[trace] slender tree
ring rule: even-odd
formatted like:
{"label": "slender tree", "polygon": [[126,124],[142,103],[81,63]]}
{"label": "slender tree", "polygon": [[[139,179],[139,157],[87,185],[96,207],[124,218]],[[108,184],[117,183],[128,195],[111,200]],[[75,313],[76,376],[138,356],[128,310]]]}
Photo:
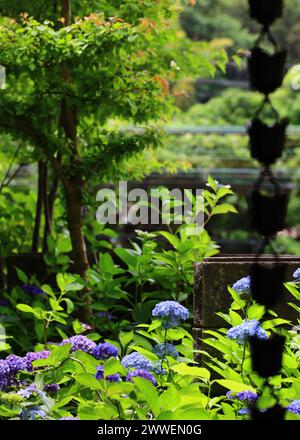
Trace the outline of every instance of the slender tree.
{"label": "slender tree", "polygon": [[[17,2],[12,2],[13,13],[6,7],[7,18],[2,20],[0,28],[0,63],[7,68],[8,87],[0,93],[0,130],[13,136],[18,140],[23,139],[30,143],[37,155],[52,168],[64,188],[66,212],[73,252],[73,270],[84,279],[88,268],[87,252],[82,225],[84,190],[94,177],[100,180],[111,169],[117,169],[122,160],[148,146],[158,144],[159,132],[149,126],[162,119],[170,109],[169,84],[188,67],[190,72],[213,74],[217,64],[224,62],[224,53],[210,51],[209,46],[203,43],[193,45],[170,27],[174,2],[170,0],[154,1],[93,1],[88,3],[66,0],[59,2],[46,2],[43,8],[39,2],[30,2],[27,7],[31,15],[18,9]],[[139,133],[105,129],[108,119],[121,118],[136,124],[144,124],[145,130]],[[53,197],[47,198],[45,190],[41,186],[40,196],[44,201],[48,215],[53,209]],[[85,302],[89,301],[85,292]],[[46,227],[50,229],[50,221]]]}

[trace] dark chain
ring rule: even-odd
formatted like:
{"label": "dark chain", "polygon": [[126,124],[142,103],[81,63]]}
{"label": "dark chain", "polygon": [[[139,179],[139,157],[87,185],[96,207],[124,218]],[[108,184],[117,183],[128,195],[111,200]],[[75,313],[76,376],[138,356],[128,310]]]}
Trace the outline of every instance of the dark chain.
{"label": "dark chain", "polygon": [[[265,306],[265,316],[269,309],[279,302],[283,294],[283,283],[285,279],[285,267],[280,264],[280,260],[272,242],[277,233],[285,227],[285,223],[288,199],[288,193],[284,192],[272,171],[271,167],[282,154],[285,145],[286,129],[288,125],[288,119],[281,119],[279,114],[271,102],[270,95],[281,86],[285,74],[286,56],[286,51],[279,51],[276,40],[270,28],[274,20],[282,16],[283,0],[248,0],[250,7],[250,15],[262,25],[261,31],[250,53],[248,61],[249,76],[251,88],[263,94],[262,102],[255,113],[248,130],[252,157],[259,161],[262,167],[260,174],[249,197],[249,210],[252,227],[262,235],[262,239],[257,251],[255,262],[251,268],[251,293],[256,302]],[[280,373],[285,339],[281,336],[274,335],[266,340],[261,340],[255,337],[250,338],[251,356],[253,370],[265,379],[262,391],[268,386],[276,402],[273,407],[262,412],[257,408],[252,408],[251,413],[253,419],[284,419],[285,409],[280,406],[273,387],[269,383],[269,378]],[[274,125],[266,124],[261,118],[268,105]],[[265,253],[267,248],[271,254],[270,263],[266,264],[262,257]],[[262,47],[264,40],[271,45],[273,53],[266,52]]]}

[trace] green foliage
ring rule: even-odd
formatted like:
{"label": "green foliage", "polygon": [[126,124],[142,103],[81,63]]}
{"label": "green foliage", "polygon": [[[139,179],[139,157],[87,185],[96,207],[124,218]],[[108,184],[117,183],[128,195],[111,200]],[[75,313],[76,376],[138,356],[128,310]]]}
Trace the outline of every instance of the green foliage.
{"label": "green foliage", "polygon": [[[24,371],[20,373],[27,383],[34,383],[36,388],[30,395],[17,393],[17,389],[8,389],[0,392],[0,419],[20,418],[20,413],[37,406],[44,411],[43,418],[52,420],[67,417],[75,417],[85,420],[207,420],[238,420],[247,417],[239,412],[246,407],[242,400],[233,397],[244,391],[258,394],[257,407],[263,410],[273,405],[275,395],[283,406],[287,406],[291,401],[299,399],[300,387],[298,366],[300,358],[299,335],[295,329],[290,327],[287,321],[276,317],[271,321],[263,321],[261,326],[269,332],[282,333],[286,336],[286,343],[282,371],[276,376],[269,378],[266,382],[252,371],[247,340],[243,345],[226,337],[226,328],[207,332],[203,342],[216,351],[214,356],[209,352],[195,350],[193,338],[186,329],[179,327],[166,330],[158,319],[149,324],[141,324],[135,327],[131,333],[120,335],[123,346],[121,357],[136,350],[159,368],[152,372],[157,383],[155,387],[147,378],[135,377],[130,381],[125,380],[129,370],[122,365],[120,358],[111,357],[103,361],[96,360],[92,355],[81,351],[70,352],[71,344],[67,343],[61,346],[49,344],[50,356],[33,362],[34,372],[30,373]],[[233,326],[239,325],[244,319],[262,319],[264,312],[263,308],[247,297],[228,288],[233,301],[227,315],[222,314],[227,323]],[[76,287],[76,281],[68,275],[58,275],[57,280],[61,293],[57,296],[46,286],[49,303],[56,309],[55,301],[59,302]],[[175,358],[168,355],[159,358],[153,351],[153,345],[173,342],[180,357]],[[286,283],[287,288],[296,300],[300,298],[299,283]],[[48,395],[44,385],[55,383],[60,385],[59,391],[54,395]],[[25,313],[40,314],[40,310],[19,304],[18,308]],[[96,371],[100,364],[104,371],[104,379],[95,379]],[[205,363],[200,365],[193,357],[201,353]],[[114,382],[106,378],[119,373],[121,380]],[[106,256],[101,264],[108,270],[111,262]],[[294,413],[287,412],[286,419],[299,419]],[[231,397],[224,393],[231,392]],[[115,346],[120,347],[117,341]]]}
{"label": "green foliage", "polygon": [[[255,40],[259,26],[253,21],[249,19],[248,2],[237,0],[218,0],[217,2],[212,0],[197,0],[195,5],[186,6],[181,16],[181,22],[187,34],[191,39],[198,40],[205,40],[214,38],[217,40],[221,38],[227,40],[230,53],[234,53],[239,49],[247,49],[252,45]],[[299,58],[299,45],[297,44],[299,40],[299,8],[300,4],[299,0],[286,0],[285,5],[283,18],[277,21],[272,28],[281,46],[289,45],[290,59],[294,62],[298,62]]]}

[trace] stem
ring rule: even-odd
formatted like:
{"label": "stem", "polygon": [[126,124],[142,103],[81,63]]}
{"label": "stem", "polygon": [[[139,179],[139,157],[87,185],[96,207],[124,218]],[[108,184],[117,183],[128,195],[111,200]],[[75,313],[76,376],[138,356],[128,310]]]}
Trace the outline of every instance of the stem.
{"label": "stem", "polygon": [[48,321],[43,321],[44,333],[44,343],[47,350],[48,347],[48,331],[49,325],[51,321],[51,317],[50,317],[46,320]]}
{"label": "stem", "polygon": [[[165,356],[166,351],[162,352],[164,353],[161,361],[161,370],[160,374],[162,374],[163,370],[163,363],[165,360],[166,354]],[[164,339],[163,343],[165,347],[166,346],[167,334],[168,330],[166,327],[164,335]]]}
{"label": "stem", "polygon": [[244,375],[243,370],[243,369],[245,358],[247,345],[246,340],[244,344],[242,359],[241,364],[241,373],[242,379]]}

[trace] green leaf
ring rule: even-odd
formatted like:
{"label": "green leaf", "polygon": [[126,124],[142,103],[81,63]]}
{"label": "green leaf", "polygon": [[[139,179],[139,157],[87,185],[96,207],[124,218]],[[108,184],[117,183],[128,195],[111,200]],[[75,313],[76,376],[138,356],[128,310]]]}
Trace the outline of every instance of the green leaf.
{"label": "green leaf", "polygon": [[217,181],[214,180],[210,174],[208,177],[208,183],[211,188],[212,188],[215,193],[217,192],[217,188],[218,186]]}
{"label": "green leaf", "polygon": [[250,306],[248,310],[247,315],[250,320],[253,319],[260,320],[264,315],[265,311],[265,307],[262,305],[256,304],[254,304]]}
{"label": "green leaf", "polygon": [[57,242],[57,249],[59,253],[67,253],[71,252],[72,248],[71,240],[70,237],[66,237],[59,239]]}
{"label": "green leaf", "polygon": [[182,364],[178,364],[171,367],[172,370],[184,376],[189,376],[198,377],[207,380],[211,379],[210,378],[210,372],[206,368],[189,366],[185,364],[181,363]]}
{"label": "green leaf", "polygon": [[72,301],[68,298],[64,298],[63,300],[66,304],[67,308],[67,313],[70,314],[72,313],[74,309],[74,305]]}
{"label": "green leaf", "polygon": [[193,340],[193,338],[191,334],[184,329],[182,328],[172,328],[168,330],[168,338],[171,340],[179,340],[185,338],[183,337],[187,337],[189,339]]}
{"label": "green leaf", "polygon": [[21,270],[16,267],[15,269],[17,273],[18,278],[25,284],[28,284],[28,278],[26,274]]}
{"label": "green leaf", "polygon": [[242,317],[239,314],[232,310],[229,310],[229,315],[231,319],[232,326],[236,326],[241,324],[243,321]]}
{"label": "green leaf", "polygon": [[138,397],[138,398],[146,401],[155,416],[159,415],[159,398],[158,393],[154,385],[149,381],[143,378],[139,377],[135,377],[132,379],[140,393]]}
{"label": "green leaf", "polygon": [[104,372],[105,376],[117,374],[115,373],[126,373],[126,369],[122,366],[118,360],[113,357],[110,357],[109,359],[105,361],[104,366]]}
{"label": "green leaf", "polygon": [[63,310],[63,309],[60,305],[58,301],[52,298],[50,298],[49,301],[50,305],[52,309],[52,310],[59,311]]}
{"label": "green leaf", "polygon": [[64,292],[66,288],[66,283],[65,279],[64,274],[60,273],[58,273],[56,277],[56,281],[58,286],[62,293],[63,292]]}
{"label": "green leaf", "polygon": [[154,320],[153,320],[151,324],[149,326],[148,331],[151,332],[162,326],[162,321],[157,319],[156,319]]}
{"label": "green leaf", "polygon": [[134,334],[134,332],[132,331],[127,332],[121,331],[119,334],[119,338],[121,345],[125,348],[127,347],[129,343],[133,340]]}
{"label": "green leaf", "polygon": [[159,234],[167,239],[172,246],[176,249],[177,249],[181,242],[180,241],[178,237],[174,234],[172,234],[166,231],[159,231]]}
{"label": "green leaf", "polygon": [[250,385],[242,383],[229,380],[221,379],[215,381],[218,383],[229,390],[235,393],[236,392],[246,391],[248,390],[254,392],[255,392],[255,389]]}
{"label": "green leaf", "polygon": [[124,249],[125,248],[121,248],[119,249],[115,249],[115,252],[118,257],[124,262],[126,263],[128,267],[136,267],[137,263],[137,259],[132,250]]}
{"label": "green leaf", "polygon": [[35,313],[34,309],[30,306],[25,304],[19,304],[15,307],[19,310],[25,313],[30,313],[35,314]]}
{"label": "green leaf", "polygon": [[99,390],[97,391],[103,390],[103,384],[93,376],[91,374],[87,373],[84,373],[76,375],[76,381],[82,385],[83,385],[93,390]]}
{"label": "green leaf", "polygon": [[56,362],[60,362],[68,358],[69,356],[72,344],[70,343],[68,343],[58,347],[54,347],[52,352],[51,355],[52,357],[53,355],[53,360]]}
{"label": "green leaf", "polygon": [[214,215],[225,214],[229,212],[233,213],[237,213],[237,211],[235,207],[233,205],[229,204],[222,204],[217,206],[212,209],[211,215]]}
{"label": "green leaf", "polygon": [[237,304],[240,308],[241,308],[245,307],[246,303],[246,301],[242,300],[240,296],[229,286],[228,285],[228,290],[233,299]]}
{"label": "green leaf", "polygon": [[112,258],[110,254],[106,253],[100,256],[99,267],[101,274],[102,272],[104,273],[113,274],[114,270],[114,263]]}
{"label": "green leaf", "polygon": [[177,408],[180,404],[181,400],[180,391],[175,389],[176,388],[169,388],[160,395],[159,402],[160,408],[164,410],[173,410]]}
{"label": "green leaf", "polygon": [[56,298],[56,297],[51,287],[52,286],[47,285],[43,285],[42,284],[41,289],[51,297],[54,299]]}
{"label": "green leaf", "polygon": [[262,328],[266,330],[271,329],[277,326],[284,324],[290,324],[291,322],[287,320],[279,318],[276,318],[272,320],[268,320],[262,323]]}
{"label": "green leaf", "polygon": [[103,402],[104,403],[90,404],[81,404],[78,409],[78,415],[81,420],[110,420],[114,419],[117,415],[117,411],[112,404],[105,403]]}
{"label": "green leaf", "polygon": [[109,384],[109,386],[107,390],[107,394],[110,398],[111,396],[123,398],[124,395],[129,395],[133,389],[134,388],[134,384],[129,382],[125,382],[121,383],[113,383]]}

